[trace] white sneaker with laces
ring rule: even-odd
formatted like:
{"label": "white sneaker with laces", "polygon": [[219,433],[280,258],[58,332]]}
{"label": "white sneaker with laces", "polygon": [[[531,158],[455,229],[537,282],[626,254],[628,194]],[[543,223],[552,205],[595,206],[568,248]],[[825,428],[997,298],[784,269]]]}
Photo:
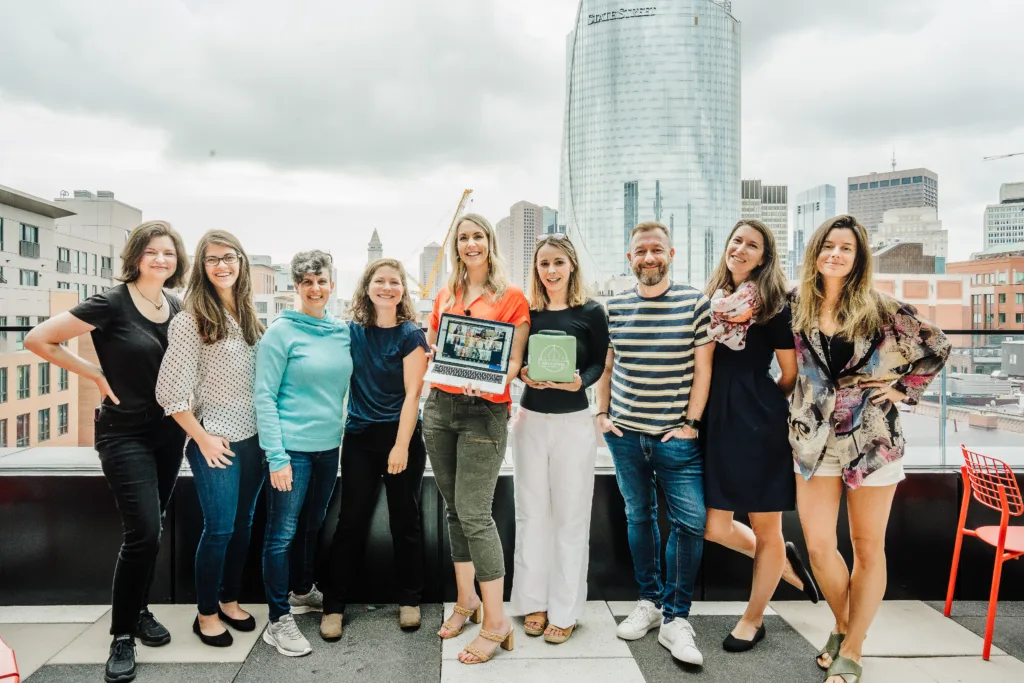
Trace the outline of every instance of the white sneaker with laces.
{"label": "white sneaker with laces", "polygon": [[703,666],[703,657],[695,643],[695,633],[693,627],[687,619],[677,617],[672,620],[661,625],[659,633],[659,643],[671,651],[673,658],[689,664],[699,666]]}
{"label": "white sneaker with laces", "polygon": [[616,635],[621,639],[633,641],[644,637],[648,632],[662,621],[662,612],[653,602],[646,600],[640,600],[635,608],[625,620],[618,625]]}
{"label": "white sneaker with laces", "polygon": [[309,654],[312,650],[310,643],[301,633],[292,615],[287,613],[276,622],[269,622],[262,636],[264,641],[276,648],[279,653],[286,656],[297,657]]}
{"label": "white sneaker with laces", "polygon": [[311,612],[323,612],[323,593],[314,585],[308,594],[301,596],[297,595],[293,592],[289,592],[288,600],[291,614],[303,614]]}

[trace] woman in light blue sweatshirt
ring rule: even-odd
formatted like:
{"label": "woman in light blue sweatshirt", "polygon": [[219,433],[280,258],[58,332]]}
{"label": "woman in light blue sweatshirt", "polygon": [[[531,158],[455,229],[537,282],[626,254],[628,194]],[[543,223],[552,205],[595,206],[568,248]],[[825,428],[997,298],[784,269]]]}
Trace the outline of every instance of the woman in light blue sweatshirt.
{"label": "woman in light blue sweatshirt", "polygon": [[264,580],[270,620],[262,639],[286,656],[302,656],[312,651],[308,640],[301,634],[290,612],[289,588],[289,551],[297,529],[299,516],[308,493],[308,528],[317,530],[323,521],[338,475],[344,406],[352,371],[349,327],[326,312],[326,305],[334,287],[331,256],[319,250],[296,254],[291,263],[291,274],[301,301],[299,311],[283,311],[263,335],[257,356],[255,398],[260,444],[266,453],[269,487],[267,491],[267,518],[263,557]]}

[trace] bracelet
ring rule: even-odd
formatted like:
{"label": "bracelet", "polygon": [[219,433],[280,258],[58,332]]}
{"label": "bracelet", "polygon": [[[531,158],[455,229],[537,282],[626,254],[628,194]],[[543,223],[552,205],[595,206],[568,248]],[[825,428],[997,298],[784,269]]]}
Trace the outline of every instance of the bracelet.
{"label": "bracelet", "polygon": [[601,411],[603,412],[598,412],[594,417],[596,418],[601,416],[602,415],[606,415],[610,417],[610,413],[606,411]]}

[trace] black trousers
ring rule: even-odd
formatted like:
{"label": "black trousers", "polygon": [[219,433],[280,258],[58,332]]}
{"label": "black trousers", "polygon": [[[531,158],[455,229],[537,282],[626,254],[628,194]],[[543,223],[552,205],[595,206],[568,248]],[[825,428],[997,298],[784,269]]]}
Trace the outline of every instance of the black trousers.
{"label": "black trousers", "polygon": [[149,594],[161,538],[163,517],[171,498],[183,458],[185,434],[172,418],[162,416],[162,412],[136,418],[114,417],[102,409],[95,424],[95,446],[100,458],[102,470],[114,497],[123,524],[124,536],[115,569],[112,589],[111,634],[133,634],[138,628],[140,611],[148,605]]}
{"label": "black trousers", "polygon": [[368,535],[381,480],[385,487],[393,545],[395,572],[398,582],[398,602],[404,606],[419,606],[423,587],[423,548],[420,509],[420,490],[426,462],[426,452],[420,424],[417,424],[410,443],[407,468],[396,476],[387,473],[388,457],[397,437],[398,422],[372,425],[360,433],[346,432],[343,440],[341,462],[341,499],[338,521],[331,545],[329,563],[329,577],[324,595],[324,614],[342,614],[363,569]]}

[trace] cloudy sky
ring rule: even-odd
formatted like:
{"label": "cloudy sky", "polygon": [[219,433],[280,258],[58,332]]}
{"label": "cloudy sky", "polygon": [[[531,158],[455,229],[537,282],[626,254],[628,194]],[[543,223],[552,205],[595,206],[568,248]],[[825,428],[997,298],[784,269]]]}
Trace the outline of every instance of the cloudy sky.
{"label": "cloudy sky", "polygon": [[[0,33],[0,183],[49,199],[72,189],[113,190],[119,199],[142,209],[146,218],[167,218],[193,243],[207,228],[226,228],[241,236],[249,251],[283,259],[300,248],[329,248],[339,259],[343,292],[365,263],[365,246],[374,227],[380,231],[386,255],[404,259],[415,275],[422,246],[441,239],[463,188],[474,188],[473,209],[496,220],[521,198],[556,208],[566,35],[574,22],[577,0],[391,0],[382,3],[327,0],[35,0],[6,5]],[[847,175],[887,170],[894,148],[901,168],[927,166],[940,175],[940,216],[949,230],[952,260],[980,248],[983,205],[997,200],[999,183],[1024,179],[1024,156],[982,163],[982,156],[1024,151],[1023,1],[1004,0],[733,0],[733,12],[743,23],[743,176],[789,185],[793,193],[826,182],[836,185],[845,209]]]}

